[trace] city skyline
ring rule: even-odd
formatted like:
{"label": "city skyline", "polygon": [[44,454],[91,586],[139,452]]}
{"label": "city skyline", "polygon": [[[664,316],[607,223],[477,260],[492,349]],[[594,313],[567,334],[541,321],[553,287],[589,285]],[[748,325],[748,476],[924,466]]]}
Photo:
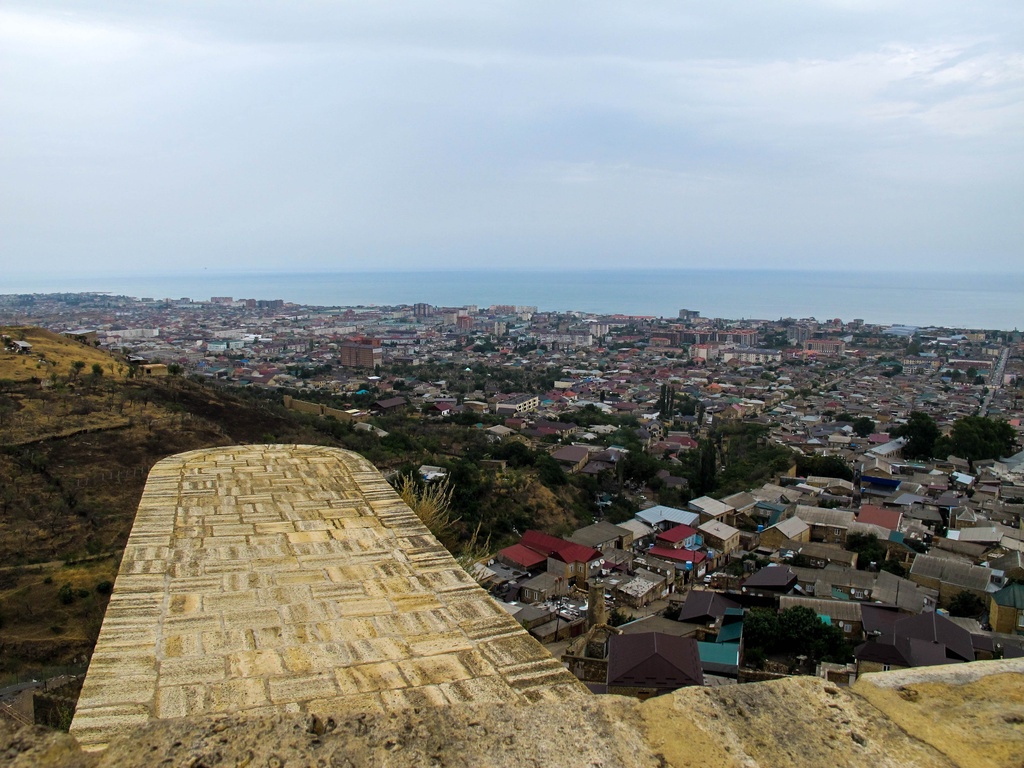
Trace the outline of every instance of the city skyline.
{"label": "city skyline", "polygon": [[243,4],[226,0],[196,5],[9,1],[0,12],[0,68],[3,72],[0,241],[9,275],[200,272],[343,271],[485,268],[724,268],[1022,271],[1019,250],[1024,224],[1016,209],[1024,193],[1024,9],[1011,3],[730,3],[692,10],[661,3],[627,10],[616,5],[316,4]]}

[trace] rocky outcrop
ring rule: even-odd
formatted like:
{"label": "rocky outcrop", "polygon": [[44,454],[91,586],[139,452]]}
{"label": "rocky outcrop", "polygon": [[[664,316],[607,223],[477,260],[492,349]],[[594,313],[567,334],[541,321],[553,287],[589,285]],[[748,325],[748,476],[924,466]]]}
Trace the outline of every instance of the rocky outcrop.
{"label": "rocky outcrop", "polygon": [[614,696],[595,696],[580,702],[549,702],[504,706],[466,705],[365,714],[243,716],[155,720],[115,737],[104,752],[83,753],[72,737],[38,728],[0,727],[0,762],[18,768],[130,768],[161,765],[194,768],[220,766],[441,766],[475,768],[482,766],[553,766],[751,768],[846,766],[943,768],[947,766],[1019,768],[1024,757],[1024,661],[995,661],[868,675],[848,690],[811,677],[713,689],[691,688],[645,702]]}

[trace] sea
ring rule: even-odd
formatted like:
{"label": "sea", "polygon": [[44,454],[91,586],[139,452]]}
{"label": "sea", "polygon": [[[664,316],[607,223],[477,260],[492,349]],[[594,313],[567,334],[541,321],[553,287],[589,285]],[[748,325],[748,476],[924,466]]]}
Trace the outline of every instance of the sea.
{"label": "sea", "polygon": [[450,270],[420,271],[291,273],[287,272],[211,272],[152,275],[117,275],[90,277],[0,277],[0,293],[100,292],[141,297],[205,300],[213,296],[280,300],[312,306],[385,306],[423,302],[437,306],[494,305],[536,306],[540,311],[554,310],[606,314],[625,314],[672,318],[682,309],[699,311],[703,317],[776,320],[780,318],[862,319],[869,323],[999,330],[1012,330],[1024,327],[1024,273],[999,274],[745,270],[618,270],[528,271]]}

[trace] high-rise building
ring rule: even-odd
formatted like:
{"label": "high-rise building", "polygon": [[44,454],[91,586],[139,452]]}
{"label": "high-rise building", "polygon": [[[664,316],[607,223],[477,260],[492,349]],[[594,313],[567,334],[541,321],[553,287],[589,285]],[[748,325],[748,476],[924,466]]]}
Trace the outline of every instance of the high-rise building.
{"label": "high-rise building", "polygon": [[339,346],[339,361],[341,366],[347,367],[372,369],[383,362],[383,352],[378,339],[354,338],[343,341]]}

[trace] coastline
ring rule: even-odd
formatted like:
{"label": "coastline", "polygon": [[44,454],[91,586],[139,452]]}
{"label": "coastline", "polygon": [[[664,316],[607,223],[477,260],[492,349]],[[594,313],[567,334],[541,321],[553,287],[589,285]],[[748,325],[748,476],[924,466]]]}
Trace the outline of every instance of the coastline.
{"label": "coastline", "polygon": [[424,302],[440,306],[508,304],[536,306],[542,311],[576,311],[599,314],[634,314],[671,318],[682,308],[697,310],[707,317],[774,320],[782,317],[863,319],[870,323],[1010,330],[1024,326],[1024,274],[801,271],[761,270],[594,270],[563,271],[443,270],[402,272],[238,273],[210,272],[169,275],[123,275],[88,277],[7,277],[0,289],[4,294],[102,292],[140,297],[206,300],[218,294],[238,298],[276,299],[307,306],[397,305]]}

